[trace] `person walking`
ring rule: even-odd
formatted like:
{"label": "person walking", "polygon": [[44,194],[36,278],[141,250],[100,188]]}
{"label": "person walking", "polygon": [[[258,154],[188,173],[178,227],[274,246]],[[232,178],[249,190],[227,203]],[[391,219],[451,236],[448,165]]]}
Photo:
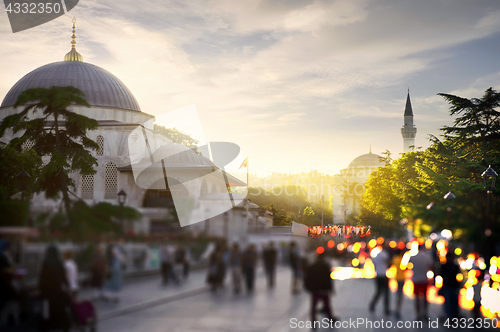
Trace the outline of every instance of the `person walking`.
{"label": "person walking", "polygon": [[315,261],[307,270],[305,278],[305,289],[311,293],[311,321],[313,325],[316,319],[317,306],[318,302],[322,302],[323,307],[322,311],[326,314],[327,318],[334,321],[339,319],[333,316],[330,301],[330,295],[335,295],[334,280],[330,277],[331,271],[330,264],[325,259],[325,253],[321,254],[318,254]]}
{"label": "person walking", "polygon": [[93,300],[102,300],[106,299],[103,288],[105,283],[108,272],[108,264],[106,259],[105,250],[105,244],[99,244],[96,249],[92,262],[90,270],[90,286],[94,289],[94,293]]}
{"label": "person walking", "polygon": [[66,250],[63,254],[64,264],[66,275],[70,290],[72,296],[75,301],[78,294],[79,287],[78,272],[78,268],[76,263],[74,260],[74,254],[72,250]]}
{"label": "person walking", "polygon": [[296,243],[292,241],[289,248],[289,261],[292,271],[292,294],[296,295],[300,294],[300,290],[302,271],[302,259],[299,248]]}
{"label": "person walking", "polygon": [[49,245],[46,250],[39,279],[39,287],[40,295],[44,303],[44,319],[41,325],[41,330],[50,330],[54,329],[58,330],[69,331],[71,327],[72,321],[71,315],[72,309],[72,302],[70,298],[70,290],[66,275],[65,269],[63,263],[59,250],[53,245]]}
{"label": "person walking", "polygon": [[375,313],[375,306],[379,299],[382,294],[384,298],[384,310],[386,315],[390,314],[389,282],[389,280],[386,275],[386,272],[389,267],[389,262],[390,258],[387,249],[381,246],[372,249],[371,256],[372,256],[371,260],[374,265],[376,274],[375,280],[375,284],[376,288],[375,293],[370,303],[369,308],[370,313]]}
{"label": "person walking", "polygon": [[161,261],[161,271],[162,281],[163,285],[169,284],[168,283],[172,274],[172,256],[169,248],[166,244],[161,247],[160,259]]}
{"label": "person walking", "polygon": [[241,287],[242,272],[241,261],[241,254],[238,243],[234,243],[231,249],[229,257],[229,267],[231,271],[233,287],[233,292],[236,294],[240,293]]}
{"label": "person walking", "polygon": [[255,244],[250,244],[243,254],[241,258],[241,266],[243,274],[245,279],[247,292],[253,292],[255,279],[255,271],[258,257]]}
{"label": "person walking", "polygon": [[428,307],[427,290],[429,283],[427,276],[427,272],[434,269],[433,261],[429,254],[427,253],[424,245],[420,244],[418,248],[418,253],[410,258],[410,261],[413,265],[413,272],[412,279],[414,286],[416,320],[427,320],[428,316]]}
{"label": "person walking", "polygon": [[185,257],[183,267],[183,274],[184,280],[187,280],[189,277],[191,264],[192,258],[191,252],[188,246],[184,248],[185,252]]}
{"label": "person walking", "polygon": [[185,264],[186,258],[186,254],[185,250],[181,244],[177,245],[176,249],[174,253],[174,280],[178,283],[180,282],[183,277],[183,272]]}
{"label": "person walking", "polygon": [[209,264],[208,268],[207,281],[211,286],[211,291],[214,292],[218,291],[222,287],[224,275],[224,271],[225,267],[224,268],[223,250],[220,245],[216,245],[214,250],[212,252],[209,257]]}
{"label": "person walking", "polygon": [[277,260],[277,251],[273,241],[270,241],[267,247],[263,251],[263,260],[265,272],[267,279],[267,284],[269,288],[273,288],[275,283],[276,264]]}
{"label": "person walking", "polygon": [[[14,266],[12,258],[9,251],[10,246],[10,242],[2,239],[0,242],[0,326],[8,324],[8,317],[12,311],[11,308],[17,308],[18,297],[17,292],[13,284],[14,272]],[[13,315],[16,322],[18,322],[17,315]]]}
{"label": "person walking", "polygon": [[120,299],[118,295],[122,288],[122,266],[124,259],[117,247],[113,245],[109,245],[107,249],[107,255],[106,253],[108,264],[108,278],[104,286],[104,290],[107,292],[106,297],[111,300],[119,303]]}
{"label": "person walking", "polygon": [[443,279],[442,287],[440,291],[445,299],[444,306],[445,315],[449,318],[458,318],[459,310],[459,295],[460,283],[456,280],[457,276],[460,272],[460,269],[458,265],[455,261],[455,255],[451,249],[446,255],[446,264],[441,265],[439,273]]}
{"label": "person walking", "polygon": [[396,319],[400,319],[401,315],[400,316],[403,300],[403,289],[405,281],[405,277],[404,270],[401,266],[401,262],[404,254],[404,249],[398,249],[392,260],[392,265],[396,266],[396,273],[395,280],[397,281],[398,287],[396,293],[396,306],[394,315]]}

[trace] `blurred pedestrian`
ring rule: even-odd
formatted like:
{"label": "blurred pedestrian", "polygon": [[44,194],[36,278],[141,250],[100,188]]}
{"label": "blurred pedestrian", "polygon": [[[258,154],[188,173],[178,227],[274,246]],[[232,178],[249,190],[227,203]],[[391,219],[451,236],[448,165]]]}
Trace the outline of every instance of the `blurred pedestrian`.
{"label": "blurred pedestrian", "polygon": [[174,253],[174,280],[178,283],[180,282],[183,277],[183,272],[186,260],[186,254],[185,250],[183,246],[179,244],[179,246],[178,244]]}
{"label": "blurred pedestrian", "polygon": [[277,251],[273,241],[270,241],[267,247],[263,251],[263,260],[265,272],[267,279],[267,284],[269,288],[274,287],[275,281],[276,266],[277,258]]}
{"label": "blurred pedestrian", "polygon": [[372,263],[374,264],[376,275],[375,279],[375,284],[376,288],[375,293],[370,303],[369,308],[370,313],[374,313],[376,304],[382,294],[384,298],[384,310],[386,315],[390,314],[389,282],[389,280],[386,275],[386,272],[389,267],[390,257],[387,249],[382,246],[377,246],[376,248],[372,249],[371,256]]}
{"label": "blurred pedestrian", "polygon": [[413,266],[412,269],[413,272],[412,279],[414,287],[416,318],[418,320],[427,320],[428,316],[428,306],[427,291],[429,284],[427,272],[434,269],[433,261],[429,254],[427,253],[424,245],[420,244],[418,248],[418,253],[409,259]]}
{"label": "blurred pedestrian", "polygon": [[441,265],[439,273],[443,279],[443,283],[440,292],[443,296],[445,301],[444,304],[444,310],[447,318],[458,318],[459,310],[459,294],[460,284],[457,280],[457,276],[460,272],[460,269],[458,265],[455,261],[455,254],[451,249],[446,255],[446,263]]}
{"label": "blurred pedestrian", "polygon": [[324,304],[322,310],[330,320],[337,321],[338,319],[332,315],[332,312],[330,302],[330,295],[334,295],[335,291],[333,279],[330,276],[331,272],[331,268],[329,263],[325,261],[325,254],[318,254],[314,263],[307,269],[307,273],[305,279],[305,289],[311,293],[311,321],[313,325],[316,320],[317,305],[319,301]]}
{"label": "blurred pedestrian", "polygon": [[292,271],[292,294],[300,294],[301,288],[302,266],[302,259],[299,248],[293,240],[290,244],[289,253],[289,261]]}
{"label": "blurred pedestrian", "polygon": [[0,327],[7,324],[8,316],[14,315],[14,319],[18,321],[18,317],[15,312],[18,306],[17,293],[13,284],[14,270],[14,264],[9,249],[11,244],[6,240],[0,240]]}
{"label": "blurred pedestrian", "polygon": [[400,316],[403,300],[403,290],[405,281],[405,277],[404,273],[406,268],[403,269],[401,265],[402,259],[404,255],[404,249],[398,249],[392,260],[392,265],[396,266],[396,271],[395,280],[397,281],[398,287],[396,293],[396,302],[395,315],[396,319],[400,319],[401,315]]}
{"label": "blurred pedestrian", "polygon": [[222,287],[224,275],[224,271],[225,267],[224,268],[223,250],[220,245],[216,245],[214,250],[212,252],[209,257],[209,264],[208,268],[207,281],[211,286],[212,292],[216,292]]}
{"label": "blurred pedestrian", "polygon": [[41,273],[39,279],[39,287],[40,295],[44,302],[44,306],[45,318],[41,326],[43,330],[50,330],[54,329],[58,330],[69,331],[72,323],[72,302],[70,298],[70,290],[66,275],[65,269],[63,263],[59,250],[53,245],[49,245],[46,250],[41,269]]}
{"label": "blurred pedestrian", "polygon": [[480,310],[482,297],[481,294],[481,290],[483,285],[485,272],[479,269],[475,269],[476,272],[477,282],[473,287],[474,292],[473,301],[474,301],[473,316],[476,320],[478,318],[483,318],[483,317]]}
{"label": "blurred pedestrian", "polygon": [[105,253],[106,249],[104,244],[99,244],[96,249],[92,262],[90,270],[90,286],[94,289],[94,293],[93,300],[105,299],[105,296],[103,288],[107,277],[108,271],[108,265]]}
{"label": "blurred pedestrian", "polygon": [[108,264],[108,273],[106,282],[104,286],[104,290],[106,291],[106,295],[107,299],[117,302],[121,300],[118,295],[122,288],[122,266],[124,259],[119,249],[114,245],[108,245],[106,256]]}
{"label": "blurred pedestrian", "polygon": [[162,282],[164,285],[167,284],[172,276],[173,272],[172,263],[172,255],[169,247],[166,244],[161,247],[160,257],[161,265],[161,270]]}
{"label": "blurred pedestrian", "polygon": [[74,260],[74,254],[72,250],[66,250],[63,254],[64,263],[66,275],[70,290],[74,300],[76,300],[79,288],[78,272],[78,268],[76,263]]}
{"label": "blurred pedestrian", "polygon": [[257,252],[255,244],[251,243],[243,253],[241,259],[241,266],[242,270],[245,280],[246,288],[249,293],[253,292],[255,279],[255,274],[256,266],[258,258]]}
{"label": "blurred pedestrian", "polygon": [[183,268],[183,276],[185,280],[187,280],[189,276],[190,272],[190,268],[192,257],[189,247],[186,247],[184,248],[185,252],[185,256]]}
{"label": "blurred pedestrian", "polygon": [[241,263],[241,254],[238,243],[234,243],[231,249],[229,257],[229,267],[231,271],[233,287],[233,291],[236,295],[240,292],[241,288],[242,270]]}

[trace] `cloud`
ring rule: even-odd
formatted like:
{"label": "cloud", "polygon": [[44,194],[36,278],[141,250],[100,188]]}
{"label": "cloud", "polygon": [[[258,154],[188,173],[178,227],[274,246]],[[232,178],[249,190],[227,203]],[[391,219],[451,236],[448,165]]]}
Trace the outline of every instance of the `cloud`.
{"label": "cloud", "polygon": [[[270,149],[274,141],[283,160],[299,142],[315,147],[315,140],[346,140],[345,132],[357,133],[356,121],[367,121],[370,133],[379,132],[371,143],[400,150],[399,119],[404,106],[406,84],[419,74],[431,70],[439,75],[440,63],[460,56],[453,47],[497,35],[500,30],[500,11],[498,2],[485,0],[480,2],[435,0],[411,1],[371,0],[338,1],[288,0],[214,0],[172,1],[152,0],[142,4],[135,1],[88,0],[81,3],[68,15],[39,27],[15,34],[11,33],[5,20],[0,23],[2,39],[0,70],[3,78],[0,82],[0,95],[4,94],[24,74],[46,63],[60,61],[70,48],[71,18],[77,16],[77,48],[87,61],[107,69],[121,79],[136,96],[144,112],[159,114],[188,105],[196,104],[210,139],[230,139],[242,146],[246,144],[260,154],[263,145]],[[447,89],[444,85],[442,90],[412,97],[420,126],[417,138],[437,129],[447,116],[447,104],[434,94]],[[481,96],[487,87],[500,85],[499,73],[481,77],[471,76],[467,85],[452,89],[464,96]],[[352,148],[367,145],[365,136],[350,137]],[[388,129],[372,119],[380,119],[394,127],[394,135],[387,136]],[[425,85],[425,77],[419,78],[419,83]]]}

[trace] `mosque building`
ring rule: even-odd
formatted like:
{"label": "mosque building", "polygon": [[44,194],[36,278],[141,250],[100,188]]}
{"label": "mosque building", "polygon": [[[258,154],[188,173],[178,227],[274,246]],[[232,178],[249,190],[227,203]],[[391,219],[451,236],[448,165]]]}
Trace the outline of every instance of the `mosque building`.
{"label": "mosque building", "polygon": [[[222,209],[217,210],[217,202],[227,201],[228,193],[227,187],[242,187],[247,185],[213,165],[211,160],[183,145],[172,143],[169,139],[154,131],[154,116],[143,111],[132,93],[121,80],[106,70],[95,65],[84,62],[83,56],[76,50],[75,21],[73,19],[73,32],[70,52],[65,55],[63,61],[46,64],[26,74],[8,91],[0,106],[0,122],[7,116],[19,112],[13,106],[21,93],[29,88],[48,88],[52,86],[72,86],[81,90],[91,107],[71,106],[71,111],[98,120],[98,128],[87,133],[88,137],[95,141],[100,148],[93,152],[98,164],[95,168],[96,174],[91,175],[71,174],[72,179],[76,185],[76,189],[70,192],[72,200],[83,200],[89,205],[101,202],[117,203],[117,193],[123,190],[127,195],[126,205],[137,209],[142,215],[142,220],[125,224],[125,231],[145,234],[165,231],[167,226],[165,221],[172,217],[173,195],[173,186],[179,197],[189,198],[190,214],[200,221],[212,218],[212,230],[216,226],[224,211],[224,220],[233,220],[233,214],[254,220],[252,206],[243,213],[234,209],[226,208],[227,202],[222,204]],[[60,210],[61,201],[47,200],[42,193],[32,196],[30,207],[34,215]],[[8,144],[14,136],[12,131],[8,132],[0,139],[3,145]],[[28,141],[22,149],[30,149],[34,144]],[[135,165],[143,165],[146,161],[146,167],[140,168]],[[168,172],[168,181],[164,174]]]}
{"label": "mosque building", "polygon": [[[370,152],[357,157],[349,164],[347,168],[340,171],[334,178],[332,205],[335,218],[333,223],[340,224],[345,223],[348,215],[356,214],[360,203],[361,197],[365,190],[365,184],[371,173],[379,167],[385,165],[380,156],[372,153],[370,147]],[[410,99],[409,90],[408,92],[404,114],[404,124],[401,130],[403,141],[404,153],[412,151],[415,144],[415,138],[417,130],[413,122],[413,113]]]}

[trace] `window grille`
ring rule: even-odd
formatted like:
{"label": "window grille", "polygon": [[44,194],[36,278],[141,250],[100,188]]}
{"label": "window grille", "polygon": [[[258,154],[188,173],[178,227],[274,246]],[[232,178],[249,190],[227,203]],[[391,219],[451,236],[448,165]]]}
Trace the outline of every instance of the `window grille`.
{"label": "window grille", "polygon": [[98,135],[96,139],[96,141],[98,145],[99,146],[97,151],[97,155],[100,156],[104,155],[104,139],[102,135]]}
{"label": "window grille", "polygon": [[111,162],[109,162],[109,163],[105,165],[105,198],[116,198],[117,196],[118,181],[117,174],[117,167],[115,163]]}
{"label": "window grille", "polygon": [[34,145],[34,141],[30,140],[28,140],[24,142],[21,147],[22,147],[23,152],[24,151],[32,149]]}
{"label": "window grille", "polygon": [[82,175],[81,182],[81,195],[82,199],[93,199],[94,197],[94,175]]}

